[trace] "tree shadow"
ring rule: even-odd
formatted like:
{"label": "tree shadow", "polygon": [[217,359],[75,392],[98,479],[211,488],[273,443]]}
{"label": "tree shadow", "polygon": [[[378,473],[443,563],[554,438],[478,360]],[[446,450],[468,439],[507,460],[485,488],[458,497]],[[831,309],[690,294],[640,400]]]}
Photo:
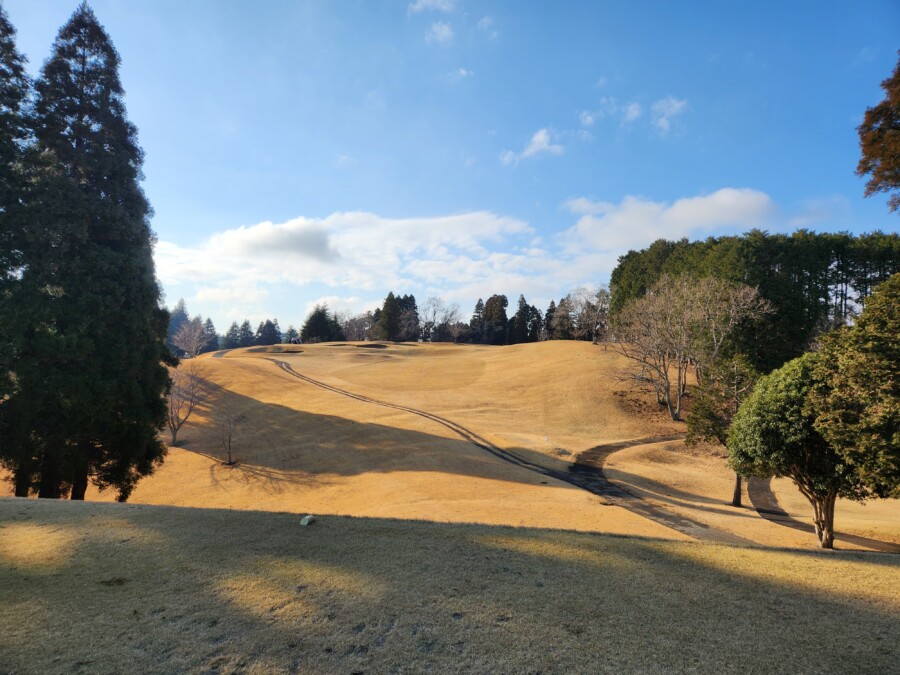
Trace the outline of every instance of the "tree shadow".
{"label": "tree shadow", "polygon": [[[232,669],[335,672],[355,670],[474,671],[499,668],[505,671],[786,671],[885,672],[893,667],[897,641],[896,596],[897,557],[874,554],[767,551],[518,528],[427,523],[375,518],[325,518],[304,529],[295,515],[107,504],[25,504],[3,499],[0,509],[13,524],[13,510],[30,509],[35,515],[57,506],[51,527],[77,535],[66,559],[49,568],[7,561],[0,571],[6,582],[0,617],[29,617],[28,639],[15,631],[0,632],[0,650],[11,670],[136,670],[162,672]],[[825,567],[845,579],[840,585],[821,578]]]}
{"label": "tree shadow", "polygon": [[[816,536],[813,524],[800,521],[795,519],[779,505],[777,498],[771,488],[771,478],[764,479],[751,478],[748,482],[747,487],[750,500],[758,514],[771,522]],[[878,540],[866,537],[835,531],[834,535],[836,544],[840,542],[850,543],[872,549],[876,551],[895,554],[900,553],[900,544]]]}

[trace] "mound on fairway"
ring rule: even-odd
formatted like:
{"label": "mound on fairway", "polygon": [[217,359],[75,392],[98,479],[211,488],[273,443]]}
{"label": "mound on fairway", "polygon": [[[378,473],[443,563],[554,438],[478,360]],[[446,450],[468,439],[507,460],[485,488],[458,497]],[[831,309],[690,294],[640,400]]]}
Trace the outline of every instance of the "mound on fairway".
{"label": "mound on fairway", "polygon": [[0,498],[0,664],[4,671],[23,673],[74,672],[538,672],[702,671],[707,672],[892,672],[900,633],[900,556],[779,551],[519,528],[426,523],[385,519],[324,517],[303,528],[297,515]]}

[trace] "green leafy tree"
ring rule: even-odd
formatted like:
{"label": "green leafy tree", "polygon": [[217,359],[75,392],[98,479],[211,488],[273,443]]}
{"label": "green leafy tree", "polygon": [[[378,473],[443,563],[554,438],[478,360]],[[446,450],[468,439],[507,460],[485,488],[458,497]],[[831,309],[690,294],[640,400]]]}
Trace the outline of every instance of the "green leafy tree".
{"label": "green leafy tree", "polygon": [[842,329],[824,338],[815,369],[815,382],[810,400],[816,430],[828,441],[846,463],[851,465],[874,494],[881,497],[900,496],[900,273],[876,288],[867,301],[861,316],[852,327]]}
{"label": "green leafy tree", "polygon": [[112,487],[121,501],[126,499],[139,479],[152,472],[164,457],[165,449],[157,434],[166,421],[164,394],[170,382],[165,364],[173,362],[165,343],[169,314],[160,307],[160,291],[153,268],[150,207],[140,187],[142,158],[135,127],[127,120],[118,70],[120,57],[93,13],[83,2],[60,31],[37,82],[33,117],[36,156],[40,157],[26,203],[29,224],[22,248],[22,267],[16,307],[21,310],[11,330],[16,352],[16,379],[19,389],[10,401],[16,412],[17,439],[33,454],[39,497],[61,497],[69,491],[73,499],[83,499],[89,480],[102,489]]}
{"label": "green leafy tree", "polygon": [[[715,442],[728,449],[728,433],[733,419],[742,403],[749,395],[759,375],[744,355],[737,354],[728,358],[716,361],[709,367],[705,381],[697,390],[687,420],[687,431],[686,442],[687,446],[695,446],[702,442]],[[735,472],[735,481],[731,505],[737,507],[742,506],[742,476]]]}
{"label": "green leafy tree", "polygon": [[764,478],[785,476],[791,478],[813,507],[815,531],[821,548],[833,548],[835,502],[838,497],[861,501],[871,494],[854,471],[815,428],[815,416],[810,413],[807,399],[815,381],[816,355],[806,354],[761,378],[753,391],[737,412],[729,431],[727,444],[731,467],[740,475]]}
{"label": "green leafy tree", "polygon": [[885,99],[874,107],[867,108],[863,122],[858,128],[861,150],[861,156],[856,173],[860,176],[870,175],[864,192],[867,197],[880,192],[893,192],[888,201],[889,209],[894,212],[900,208],[900,60],[891,77],[883,81],[881,85],[886,93]]}

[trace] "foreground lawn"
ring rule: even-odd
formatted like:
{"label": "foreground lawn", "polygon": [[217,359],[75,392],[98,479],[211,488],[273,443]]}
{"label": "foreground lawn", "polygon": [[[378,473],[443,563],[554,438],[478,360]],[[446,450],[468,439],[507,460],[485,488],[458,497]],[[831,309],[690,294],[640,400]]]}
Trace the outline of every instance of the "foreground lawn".
{"label": "foreground lawn", "polygon": [[669,541],[542,530],[375,519],[324,517],[305,529],[297,515],[128,505],[0,499],[0,672],[405,672],[438,671],[521,672],[674,671],[889,672],[896,668],[900,638],[900,557],[883,554],[830,553],[731,548]]}

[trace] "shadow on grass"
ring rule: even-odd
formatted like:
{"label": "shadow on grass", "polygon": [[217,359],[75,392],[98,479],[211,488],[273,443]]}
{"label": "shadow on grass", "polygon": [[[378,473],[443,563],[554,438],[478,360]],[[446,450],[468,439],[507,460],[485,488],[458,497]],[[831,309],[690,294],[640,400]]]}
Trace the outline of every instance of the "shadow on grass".
{"label": "shadow on grass", "polygon": [[52,503],[7,499],[0,502],[6,542],[15,541],[22,528],[44,527],[72,535],[66,559],[47,567],[0,555],[0,647],[5,667],[17,672],[92,670],[192,671],[239,670],[339,672],[409,670],[586,672],[636,670],[888,672],[895,667],[900,559],[887,555],[758,550],[519,528],[440,524],[370,518],[325,518],[305,529],[293,515],[107,504]]}

